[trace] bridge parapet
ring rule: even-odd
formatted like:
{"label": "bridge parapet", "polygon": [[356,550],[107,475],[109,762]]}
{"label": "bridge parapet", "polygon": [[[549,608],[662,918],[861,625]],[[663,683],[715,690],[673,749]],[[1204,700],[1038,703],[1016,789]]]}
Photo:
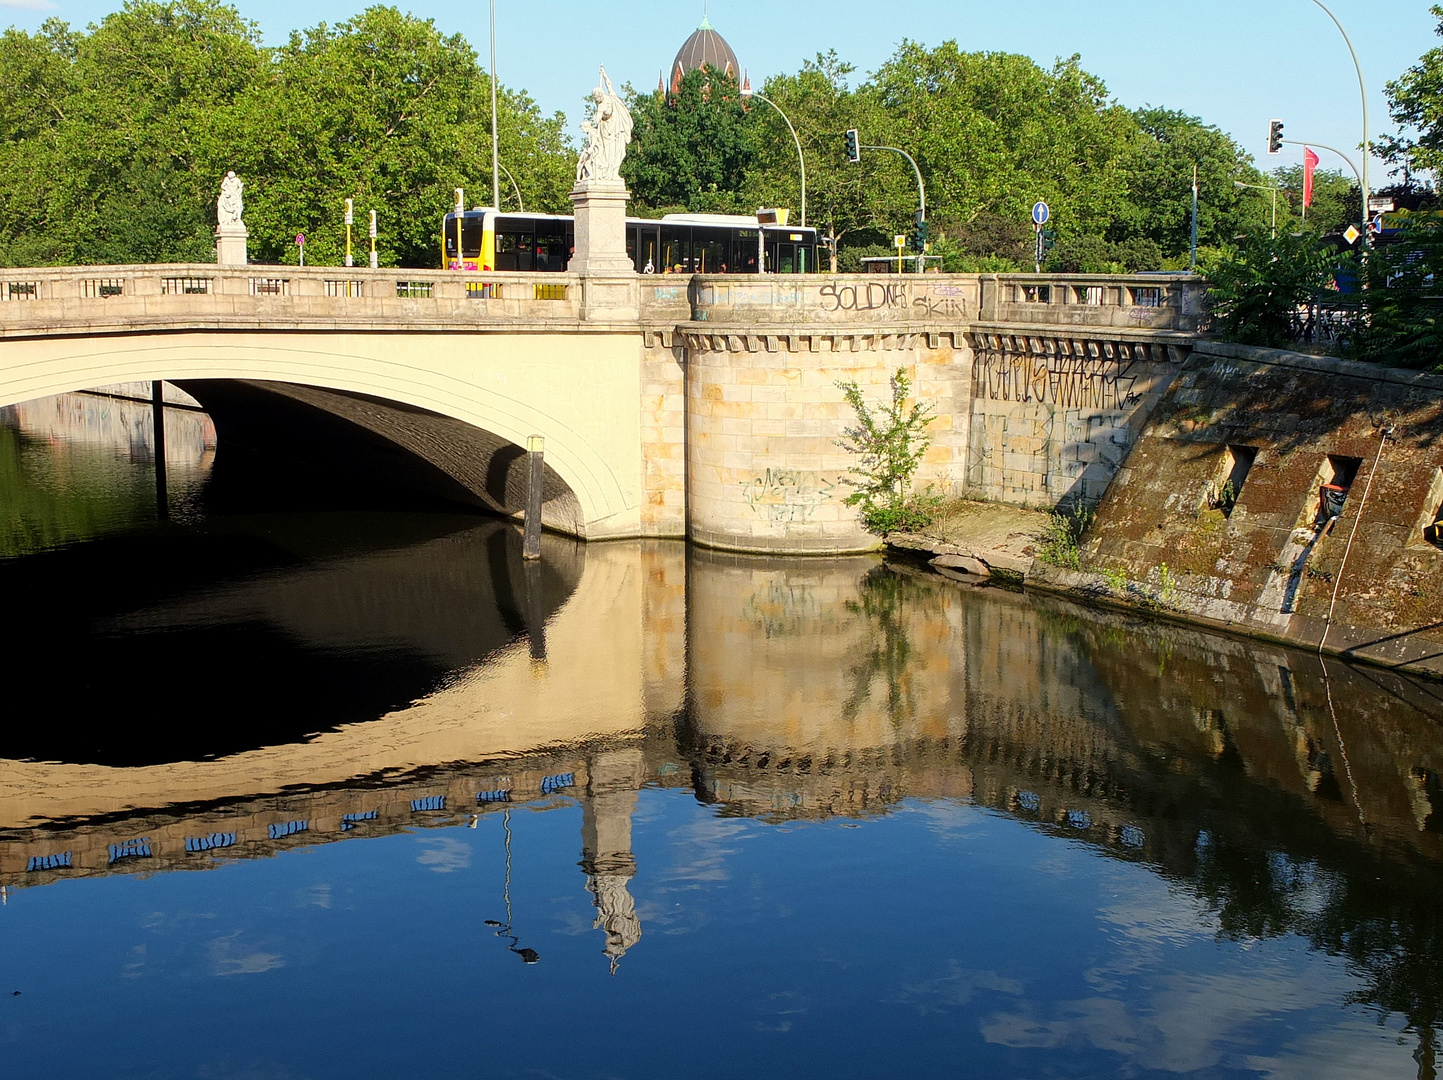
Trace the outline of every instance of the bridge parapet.
{"label": "bridge parapet", "polygon": [[1037,327],[1081,327],[1188,332],[1196,330],[1202,311],[1203,284],[1200,278],[1169,275],[885,275],[698,276],[689,280],[690,320],[731,325],[770,324],[816,325],[820,324],[975,323]]}
{"label": "bridge parapet", "polygon": [[634,275],[613,278],[560,273],[481,273],[459,271],[277,266],[220,267],[211,263],[14,269],[0,271],[0,336],[33,336],[37,334],[118,331],[134,328],[233,326],[320,328],[475,329],[490,323],[576,324],[592,315],[592,293],[605,290],[608,313],[636,311]]}

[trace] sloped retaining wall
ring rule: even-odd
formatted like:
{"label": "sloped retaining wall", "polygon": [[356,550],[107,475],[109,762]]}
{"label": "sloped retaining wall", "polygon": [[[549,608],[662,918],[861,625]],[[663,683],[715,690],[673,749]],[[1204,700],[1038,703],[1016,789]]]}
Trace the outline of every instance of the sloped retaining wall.
{"label": "sloped retaining wall", "polygon": [[1101,501],[1082,553],[1087,574],[1037,568],[1028,584],[1145,604],[1186,617],[1314,648],[1326,639],[1325,650],[1443,676],[1443,540],[1435,523],[1443,513],[1443,378],[1342,361],[1219,343],[1199,342]]}

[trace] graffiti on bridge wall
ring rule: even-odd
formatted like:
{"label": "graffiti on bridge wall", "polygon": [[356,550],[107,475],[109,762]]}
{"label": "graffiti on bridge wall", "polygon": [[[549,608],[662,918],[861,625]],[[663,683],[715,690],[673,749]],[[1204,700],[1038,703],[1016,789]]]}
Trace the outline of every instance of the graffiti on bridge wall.
{"label": "graffiti on bridge wall", "polygon": [[1101,357],[978,352],[974,361],[974,393],[987,400],[1043,403],[1066,408],[1127,409],[1140,399],[1133,390],[1138,376],[1131,374],[1133,363]]}
{"label": "graffiti on bridge wall", "polygon": [[923,294],[913,298],[912,305],[914,315],[930,319],[943,318],[965,318],[967,314],[962,287],[951,285],[937,285],[926,288]]}
{"label": "graffiti on bridge wall", "polygon": [[759,515],[765,515],[772,525],[806,521],[815,509],[828,499],[838,484],[823,480],[818,474],[797,470],[768,468],[763,476],[740,482],[747,505]]}
{"label": "graffiti on bridge wall", "polygon": [[908,303],[908,293],[906,284],[883,283],[874,281],[861,285],[827,283],[821,286],[819,291],[823,310],[830,312],[905,309]]}
{"label": "graffiti on bridge wall", "polygon": [[942,284],[918,284],[906,281],[892,282],[871,281],[863,284],[839,284],[830,282],[821,286],[819,292],[822,310],[828,313],[842,311],[883,311],[914,318],[938,319],[967,317],[967,307],[962,286]]}

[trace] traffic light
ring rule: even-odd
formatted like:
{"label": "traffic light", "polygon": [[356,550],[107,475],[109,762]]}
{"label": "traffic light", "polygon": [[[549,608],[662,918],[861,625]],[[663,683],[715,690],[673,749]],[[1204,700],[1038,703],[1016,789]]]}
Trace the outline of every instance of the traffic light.
{"label": "traffic light", "polygon": [[860,162],[860,147],[859,134],[857,129],[847,129],[845,133],[845,143],[847,158],[849,162],[854,163]]}
{"label": "traffic light", "polygon": [[1273,118],[1270,122],[1268,148],[1267,153],[1272,156],[1280,153],[1283,140],[1283,132],[1284,126],[1283,121]]}
{"label": "traffic light", "polygon": [[1049,251],[1055,246],[1057,234],[1055,230],[1047,228],[1043,228],[1040,233],[1042,246],[1043,251]]}
{"label": "traffic light", "polygon": [[928,224],[919,211],[917,215],[911,239],[911,245],[914,251],[920,253],[925,252],[928,236]]}

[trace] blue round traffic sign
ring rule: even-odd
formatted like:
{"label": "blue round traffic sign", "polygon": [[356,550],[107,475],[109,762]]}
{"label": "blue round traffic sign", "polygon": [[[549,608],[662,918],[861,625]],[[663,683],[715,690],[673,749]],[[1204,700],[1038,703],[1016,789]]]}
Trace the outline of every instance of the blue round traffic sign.
{"label": "blue round traffic sign", "polygon": [[1040,226],[1045,224],[1050,219],[1050,210],[1045,201],[1038,201],[1032,209],[1032,218],[1036,225]]}

